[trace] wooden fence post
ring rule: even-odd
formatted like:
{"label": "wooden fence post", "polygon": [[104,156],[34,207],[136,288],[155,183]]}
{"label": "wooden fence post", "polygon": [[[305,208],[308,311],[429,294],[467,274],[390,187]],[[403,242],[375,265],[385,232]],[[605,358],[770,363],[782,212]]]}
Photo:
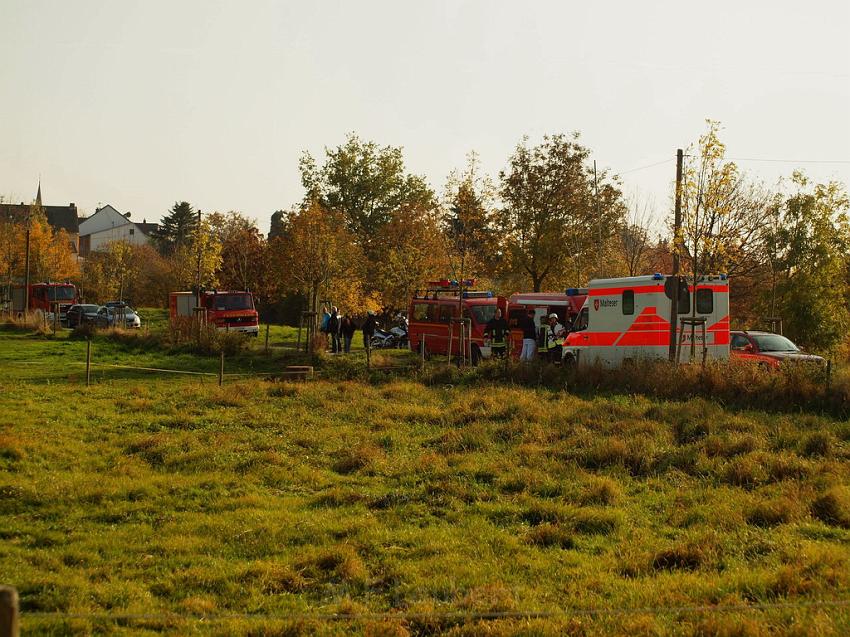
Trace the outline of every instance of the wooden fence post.
{"label": "wooden fence post", "polygon": [[420,345],[421,367],[421,371],[424,372],[425,368],[425,335],[423,334],[420,339]]}
{"label": "wooden fence post", "polygon": [[268,354],[269,350],[269,325],[267,322],[265,332],[265,343],[264,348],[265,354]]}
{"label": "wooden fence post", "polygon": [[88,338],[86,348],[86,386],[90,386],[91,370],[91,340],[92,339]]}
{"label": "wooden fence post", "polygon": [[18,593],[15,588],[8,586],[0,586],[0,637],[19,637],[19,604]]}
{"label": "wooden fence post", "polygon": [[223,350],[220,354],[220,362],[218,378],[218,386],[222,386],[223,382],[224,370],[224,360],[225,356]]}

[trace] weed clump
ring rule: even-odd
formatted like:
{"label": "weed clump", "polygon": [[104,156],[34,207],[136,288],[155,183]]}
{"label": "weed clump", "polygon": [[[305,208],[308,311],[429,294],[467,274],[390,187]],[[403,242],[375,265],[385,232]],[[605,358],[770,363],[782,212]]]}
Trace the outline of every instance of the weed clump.
{"label": "weed clump", "polygon": [[803,442],[801,451],[804,456],[811,457],[830,457],[834,444],[834,440],[832,436],[825,432],[814,432],[806,437]]}
{"label": "weed clump", "polygon": [[814,517],[830,525],[837,526],[844,528],[850,528],[850,494],[846,488],[836,487],[819,496],[811,505],[811,512]]}
{"label": "weed clump", "polygon": [[701,567],[704,561],[704,556],[700,548],[692,544],[687,544],[662,550],[655,553],[651,561],[651,568],[655,571],[672,571],[676,570],[695,571]]}
{"label": "weed clump", "polygon": [[571,532],[560,525],[548,523],[543,523],[530,529],[526,535],[526,541],[530,544],[542,547],[555,547],[565,549],[572,549],[576,546]]}
{"label": "weed clump", "polygon": [[593,479],[586,487],[581,496],[581,503],[585,505],[598,505],[609,506],[616,503],[620,497],[620,490],[616,482],[606,477],[599,477]]}
{"label": "weed clump", "polygon": [[339,452],[333,465],[333,469],[338,473],[345,475],[359,471],[371,465],[377,461],[382,454],[381,450],[372,444],[364,443],[351,448],[346,448]]}
{"label": "weed clump", "polygon": [[746,517],[747,522],[751,525],[766,528],[772,527],[787,523],[792,520],[795,510],[792,502],[785,498],[776,499],[760,502],[751,508]]}

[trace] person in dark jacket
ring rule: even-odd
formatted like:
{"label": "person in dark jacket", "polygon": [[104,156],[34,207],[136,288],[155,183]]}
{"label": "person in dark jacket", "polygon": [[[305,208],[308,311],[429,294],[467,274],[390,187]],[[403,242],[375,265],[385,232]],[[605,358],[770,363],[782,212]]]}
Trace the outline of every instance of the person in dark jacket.
{"label": "person in dark jacket", "polygon": [[537,332],[534,320],[534,309],[529,309],[524,317],[519,317],[518,326],[522,331],[523,335],[523,342],[520,360],[530,362],[534,357],[537,346]]}
{"label": "person in dark jacket", "polygon": [[340,319],[337,306],[333,306],[328,323],[328,332],[330,333],[332,341],[332,353],[341,353],[340,334]]}
{"label": "person in dark jacket", "polygon": [[340,332],[343,342],[343,350],[345,354],[350,353],[353,336],[356,330],[356,327],[351,317],[346,315],[341,319],[340,326]]}
{"label": "person in dark jacket", "polygon": [[507,321],[503,318],[501,309],[497,307],[494,316],[485,326],[484,335],[491,339],[491,348],[492,356],[501,358],[505,355],[508,335],[510,331]]}
{"label": "person in dark jacket", "polygon": [[362,326],[363,339],[364,343],[364,348],[371,349],[371,340],[375,333],[375,330],[377,326],[377,322],[373,311],[368,311],[367,316]]}

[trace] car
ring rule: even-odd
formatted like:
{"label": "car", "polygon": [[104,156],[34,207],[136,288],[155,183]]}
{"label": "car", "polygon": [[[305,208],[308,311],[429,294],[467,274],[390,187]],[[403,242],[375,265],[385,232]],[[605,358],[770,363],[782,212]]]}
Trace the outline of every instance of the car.
{"label": "car", "polygon": [[756,331],[731,331],[730,352],[733,359],[757,363],[765,367],[776,368],[785,363],[807,363],[825,366],[826,362],[823,357],[802,352],[792,341],[782,335],[768,332]]}
{"label": "car", "polygon": [[98,328],[121,327],[132,328],[137,329],[141,327],[141,319],[134,309],[126,305],[113,305],[111,306],[103,306],[99,308],[93,322]]}
{"label": "car", "polygon": [[76,304],[69,307],[66,314],[68,327],[73,328],[78,327],[83,324],[93,321],[98,312],[99,306],[95,304]]}

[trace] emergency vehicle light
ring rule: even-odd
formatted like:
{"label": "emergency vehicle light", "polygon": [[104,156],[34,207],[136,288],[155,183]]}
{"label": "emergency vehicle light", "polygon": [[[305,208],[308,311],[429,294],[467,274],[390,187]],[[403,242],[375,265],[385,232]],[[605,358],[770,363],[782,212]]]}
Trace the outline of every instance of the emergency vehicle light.
{"label": "emergency vehicle light", "polygon": [[578,294],[578,290],[575,288],[567,288],[565,292],[567,296],[574,296]]}
{"label": "emergency vehicle light", "polygon": [[653,280],[661,280],[664,278],[662,274],[658,272],[657,272],[652,275]]}
{"label": "emergency vehicle light", "polygon": [[728,276],[727,274],[723,273],[719,274],[720,280],[727,280]]}

